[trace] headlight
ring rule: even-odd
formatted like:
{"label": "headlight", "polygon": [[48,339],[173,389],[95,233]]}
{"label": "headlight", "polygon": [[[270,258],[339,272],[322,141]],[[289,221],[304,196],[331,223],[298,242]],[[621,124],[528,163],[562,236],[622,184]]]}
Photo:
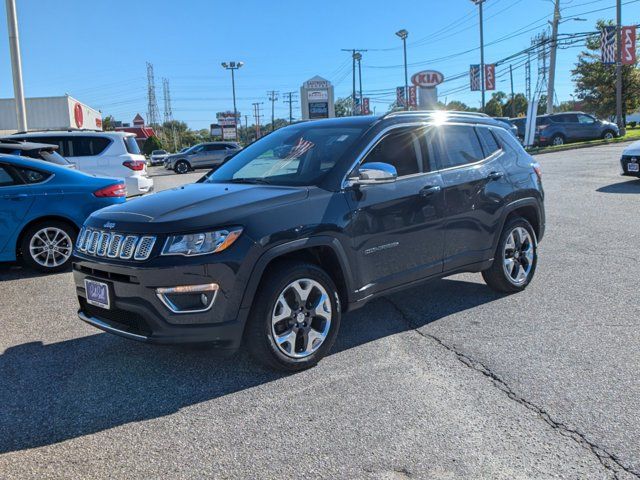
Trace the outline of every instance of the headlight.
{"label": "headlight", "polygon": [[172,236],[167,239],[163,248],[161,255],[173,255],[194,256],[221,252],[226,249],[235,242],[242,232],[242,228],[238,227],[236,228],[226,229],[210,232]]}

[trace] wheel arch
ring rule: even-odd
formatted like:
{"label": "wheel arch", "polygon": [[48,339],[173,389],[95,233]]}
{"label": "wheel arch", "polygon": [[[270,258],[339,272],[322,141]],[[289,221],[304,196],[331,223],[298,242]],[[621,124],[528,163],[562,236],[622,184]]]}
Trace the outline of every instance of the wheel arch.
{"label": "wheel arch", "polygon": [[494,251],[497,246],[500,235],[509,218],[516,216],[520,216],[526,219],[533,227],[536,238],[536,244],[543,237],[545,229],[545,217],[539,200],[532,197],[517,200],[507,205],[504,210],[500,224],[500,227],[495,237],[494,244]]}
{"label": "wheel arch", "polygon": [[46,221],[57,221],[68,224],[70,226],[74,229],[76,233],[80,230],[80,226],[76,222],[70,218],[62,215],[54,214],[52,215],[46,215],[35,218],[31,220],[23,226],[19,234],[16,238],[16,243],[15,248],[16,256],[20,255],[20,247],[27,230],[33,226]]}

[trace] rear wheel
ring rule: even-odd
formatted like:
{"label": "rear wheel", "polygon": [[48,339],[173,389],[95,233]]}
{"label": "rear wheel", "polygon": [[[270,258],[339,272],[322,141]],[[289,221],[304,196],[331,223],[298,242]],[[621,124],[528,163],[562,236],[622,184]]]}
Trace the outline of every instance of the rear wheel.
{"label": "rear wheel", "polygon": [[551,144],[555,146],[563,145],[565,143],[565,139],[563,135],[559,134],[555,134],[551,139]]}
{"label": "rear wheel", "polygon": [[514,217],[507,222],[500,237],[492,266],[481,273],[485,281],[493,290],[510,293],[524,290],[531,281],[535,273],[537,262],[537,247],[535,239],[535,233],[530,223],[522,217]]}
{"label": "rear wheel", "polygon": [[51,220],[31,226],[25,233],[22,239],[21,246],[22,255],[25,262],[31,268],[44,272],[51,273],[60,271],[65,269],[69,266],[77,233],[71,225],[63,222]]}
{"label": "rear wheel", "polygon": [[190,167],[189,163],[183,160],[179,160],[176,164],[174,168],[174,171],[179,174],[185,174],[189,172],[190,168]]}
{"label": "rear wheel", "polygon": [[286,262],[278,265],[266,275],[262,282],[251,312],[245,338],[249,350],[253,357],[261,363],[275,369],[287,371],[298,371],[314,366],[326,355],[333,345],[339,329],[341,316],[337,290],[333,281],[322,269],[312,264],[293,262]]}

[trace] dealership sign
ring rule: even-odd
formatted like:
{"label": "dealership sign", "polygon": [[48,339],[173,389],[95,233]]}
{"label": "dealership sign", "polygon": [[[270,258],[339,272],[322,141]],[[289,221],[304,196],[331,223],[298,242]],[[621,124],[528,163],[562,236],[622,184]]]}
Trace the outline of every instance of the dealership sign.
{"label": "dealership sign", "polygon": [[414,74],[411,78],[412,84],[418,87],[427,88],[431,88],[435,87],[440,84],[444,81],[444,75],[437,71],[426,70]]}

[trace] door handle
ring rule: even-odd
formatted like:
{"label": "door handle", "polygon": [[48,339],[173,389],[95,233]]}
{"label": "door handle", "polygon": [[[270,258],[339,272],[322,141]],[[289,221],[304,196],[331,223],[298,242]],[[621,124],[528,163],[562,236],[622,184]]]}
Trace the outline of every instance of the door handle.
{"label": "door handle", "polygon": [[498,180],[504,177],[504,173],[499,171],[493,171],[489,173],[486,178],[491,181]]}
{"label": "door handle", "polygon": [[18,200],[28,197],[28,195],[26,194],[7,194],[2,197],[3,198],[5,199]]}
{"label": "door handle", "polygon": [[441,190],[441,187],[436,185],[437,186],[426,186],[420,190],[419,194],[423,197],[428,197],[433,195],[437,193]]}

